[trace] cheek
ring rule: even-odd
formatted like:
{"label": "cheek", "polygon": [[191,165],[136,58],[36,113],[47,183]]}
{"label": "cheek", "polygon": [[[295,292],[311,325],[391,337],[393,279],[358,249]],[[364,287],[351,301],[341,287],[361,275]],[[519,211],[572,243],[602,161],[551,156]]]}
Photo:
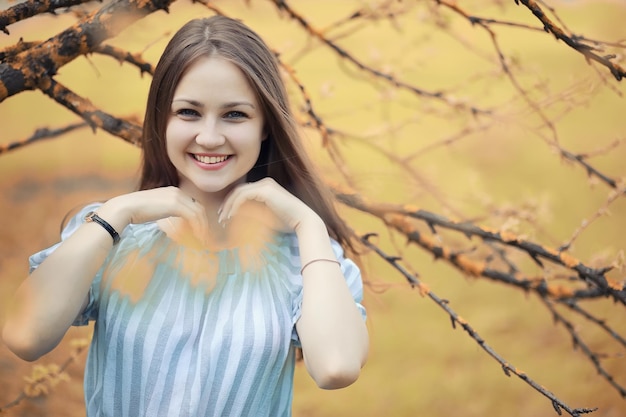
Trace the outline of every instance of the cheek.
{"label": "cheek", "polygon": [[172,132],[169,123],[165,131],[165,146],[168,157],[171,159],[172,153],[173,144],[174,140]]}
{"label": "cheek", "polygon": [[260,147],[261,142],[264,140],[264,133],[262,125],[254,124],[247,124],[249,125],[234,126],[229,132],[225,132],[226,135],[232,143],[236,143],[238,147],[240,147],[252,150]]}
{"label": "cheek", "polygon": [[166,147],[168,154],[185,146],[185,137],[184,130],[180,124],[175,121],[168,122],[165,132]]}

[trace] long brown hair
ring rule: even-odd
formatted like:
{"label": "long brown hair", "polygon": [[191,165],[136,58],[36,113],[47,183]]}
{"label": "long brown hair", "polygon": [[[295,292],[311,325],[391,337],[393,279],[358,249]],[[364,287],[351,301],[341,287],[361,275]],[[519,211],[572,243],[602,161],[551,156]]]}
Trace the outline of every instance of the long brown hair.
{"label": "long brown hair", "polygon": [[265,121],[264,129],[269,138],[262,142],[259,158],[247,176],[247,181],[255,181],[265,177],[270,177],[313,209],[324,221],[332,237],[345,247],[354,249],[351,231],[336,212],[331,194],[321,181],[304,149],[289,103],[285,87],[273,54],[261,38],[241,22],[222,16],[212,17],[189,21],[175,34],[166,47],[156,67],[149,92],[142,136],[143,162],[140,183],[140,190],[172,185],[177,186],[179,181],[176,169],[170,161],[166,152],[165,133],[175,88],[186,70],[201,57],[218,56],[236,65],[243,73],[256,94],[263,110]]}

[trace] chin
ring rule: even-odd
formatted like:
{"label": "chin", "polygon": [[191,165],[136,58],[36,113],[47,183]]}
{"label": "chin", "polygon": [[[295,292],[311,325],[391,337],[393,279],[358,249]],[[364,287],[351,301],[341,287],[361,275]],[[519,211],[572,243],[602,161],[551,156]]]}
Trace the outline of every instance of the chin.
{"label": "chin", "polygon": [[236,184],[221,185],[211,184],[194,184],[194,187],[203,193],[210,194],[225,194],[231,190]]}
{"label": "chin", "polygon": [[239,184],[245,183],[246,178],[245,176],[238,180],[232,181],[207,181],[207,178],[197,177],[199,178],[192,178],[181,176],[182,181],[178,184],[182,189],[190,191],[196,190],[198,192],[209,194],[225,194]]}

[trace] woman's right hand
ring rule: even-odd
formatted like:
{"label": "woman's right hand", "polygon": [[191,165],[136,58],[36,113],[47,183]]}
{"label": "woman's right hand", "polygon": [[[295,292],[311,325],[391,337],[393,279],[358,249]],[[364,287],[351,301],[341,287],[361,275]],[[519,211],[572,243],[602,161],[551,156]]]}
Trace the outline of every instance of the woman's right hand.
{"label": "woman's right hand", "polygon": [[187,221],[199,240],[204,242],[209,234],[209,228],[208,219],[204,207],[179,188],[174,186],[157,188],[139,191],[115,197],[105,202],[101,207],[97,209],[98,215],[109,223],[120,233],[129,223],[138,224],[151,222],[170,217],[179,217]]}

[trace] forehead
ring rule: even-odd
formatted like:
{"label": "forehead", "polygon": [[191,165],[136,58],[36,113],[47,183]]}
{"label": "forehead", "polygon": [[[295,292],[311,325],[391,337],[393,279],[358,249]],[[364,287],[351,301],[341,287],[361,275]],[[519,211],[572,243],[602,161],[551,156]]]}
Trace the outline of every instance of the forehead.
{"label": "forehead", "polygon": [[195,61],[183,74],[174,92],[174,101],[178,98],[188,98],[208,100],[235,99],[245,99],[257,104],[256,94],[252,86],[240,68],[231,62],[218,56],[212,56],[210,57],[203,57]]}

